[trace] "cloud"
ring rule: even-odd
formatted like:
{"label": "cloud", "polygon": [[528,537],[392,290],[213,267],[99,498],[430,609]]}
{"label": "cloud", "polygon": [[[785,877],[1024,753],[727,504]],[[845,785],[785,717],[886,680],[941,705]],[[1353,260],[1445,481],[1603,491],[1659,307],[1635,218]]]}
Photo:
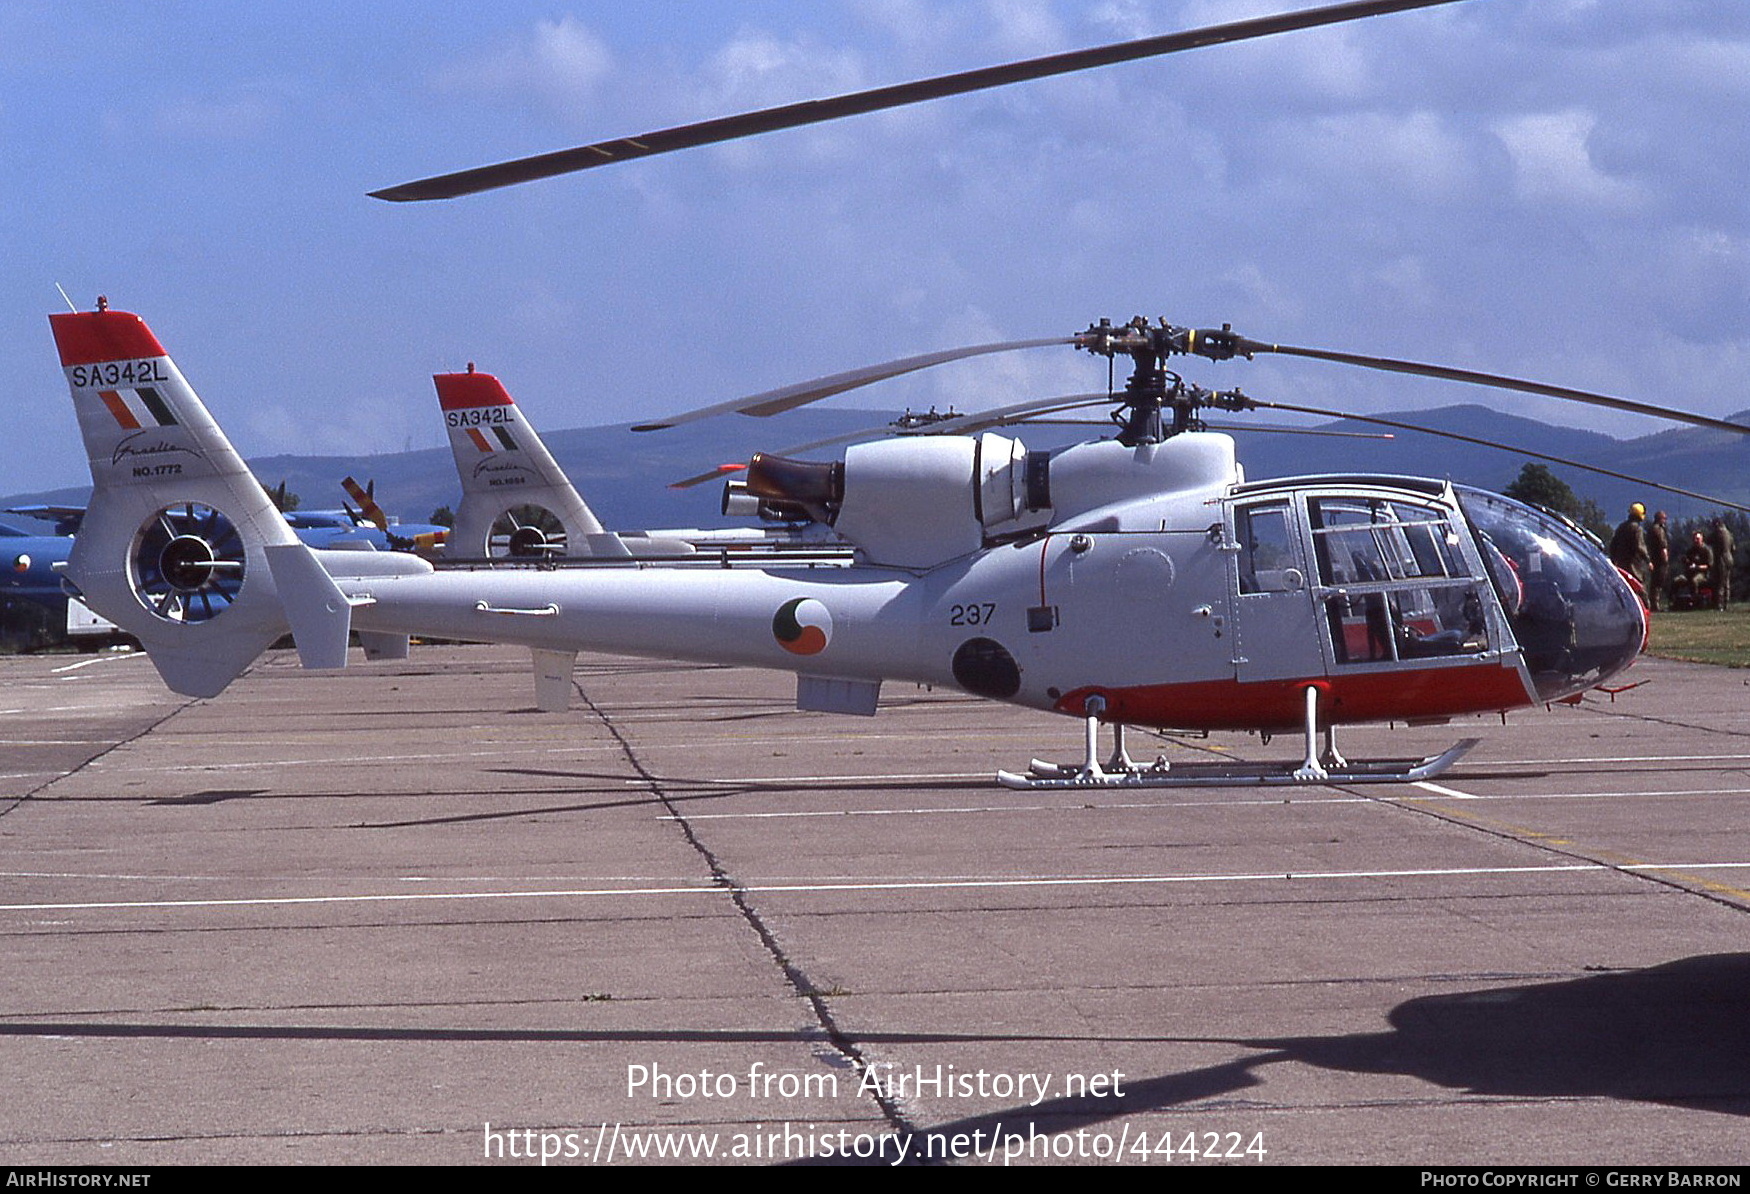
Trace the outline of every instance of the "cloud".
{"label": "cloud", "polygon": [[784,38],[753,30],[740,32],[713,55],[704,73],[708,100],[721,106],[724,111],[772,105],[853,90],[863,86],[864,72],[859,58],[852,52],[824,47],[811,39]]}
{"label": "cloud", "polygon": [[614,71],[614,60],[606,44],[588,26],[569,15],[555,20],[539,20],[533,28],[483,60],[454,64],[439,74],[436,84],[440,90],[465,94],[485,94],[537,100],[555,114],[574,117]]}
{"label": "cloud", "polygon": [[1047,0],[985,0],[983,5],[988,23],[987,38],[992,49],[1000,54],[1022,57],[1046,54],[1064,47],[1064,33]]}
{"label": "cloud", "polygon": [[1610,176],[1596,166],[1587,142],[1598,118],[1582,108],[1517,116],[1498,121],[1493,128],[1513,159],[1516,195],[1524,199],[1625,208],[1637,206],[1643,197],[1636,185]]}
{"label": "cloud", "polygon": [[1412,197],[1425,201],[1453,201],[1472,195],[1480,166],[1465,131],[1440,113],[1421,110],[1407,112],[1358,111],[1281,124],[1270,135],[1273,169],[1301,179],[1321,178],[1342,191],[1361,191],[1388,196],[1394,201]]}

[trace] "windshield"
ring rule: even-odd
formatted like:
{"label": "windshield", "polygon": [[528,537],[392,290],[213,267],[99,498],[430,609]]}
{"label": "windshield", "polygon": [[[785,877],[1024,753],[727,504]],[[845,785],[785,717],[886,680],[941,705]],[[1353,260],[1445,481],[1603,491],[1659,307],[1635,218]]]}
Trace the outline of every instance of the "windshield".
{"label": "windshield", "polygon": [[1455,487],[1464,511],[1476,532],[1485,562],[1524,657],[1539,697],[1549,701],[1586,689],[1626,667],[1638,653],[1646,631],[1639,600],[1599,548],[1554,516],[1498,495],[1464,487]]}

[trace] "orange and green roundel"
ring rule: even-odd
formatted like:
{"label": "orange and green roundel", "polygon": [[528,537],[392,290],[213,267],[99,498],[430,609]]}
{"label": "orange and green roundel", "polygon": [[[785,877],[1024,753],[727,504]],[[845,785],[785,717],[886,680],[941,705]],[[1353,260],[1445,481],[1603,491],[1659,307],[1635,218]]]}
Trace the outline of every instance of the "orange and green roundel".
{"label": "orange and green roundel", "polygon": [[772,626],[775,638],[785,650],[798,655],[816,655],[830,643],[832,632],[832,618],[826,606],[813,598],[795,598],[784,603],[774,615]]}

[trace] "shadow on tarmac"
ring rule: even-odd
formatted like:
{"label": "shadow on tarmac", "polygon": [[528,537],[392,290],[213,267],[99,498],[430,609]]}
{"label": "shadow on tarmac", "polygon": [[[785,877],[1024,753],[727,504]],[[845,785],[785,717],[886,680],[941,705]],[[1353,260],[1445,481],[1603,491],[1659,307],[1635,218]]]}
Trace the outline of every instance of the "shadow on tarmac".
{"label": "shadow on tarmac", "polygon": [[[919,1128],[949,1136],[982,1132],[984,1141],[998,1141],[1027,1124],[1055,1133],[1234,1094],[1263,1084],[1265,1067],[1284,1061],[1355,1073],[1406,1075],[1472,1094],[1521,1098],[1605,1098],[1679,1105],[1738,1115],[1750,1115],[1750,1019],[1743,1012],[1743,994],[1750,985],[1749,953],[1699,956],[1637,971],[1610,972],[1565,982],[1489,988],[1408,1000],[1391,1011],[1386,1032],[1331,1037],[1221,1039],[1142,1035],[1110,1039],[1112,1043],[1227,1044],[1256,1054],[1194,1071],[1122,1080],[1123,1097],[1054,1099]],[[269,1025],[39,1021],[0,1023],[0,1037],[437,1041],[755,1043],[822,1042],[820,1030],[778,1031],[405,1028],[284,1024]],[[956,1033],[873,1033],[857,1037],[858,1043],[904,1046],[1029,1041],[1043,1045],[1082,1037]]]}
{"label": "shadow on tarmac", "polygon": [[992,1148],[1034,1126],[1041,1133],[1060,1133],[1130,1115],[1229,1096],[1263,1084],[1262,1069],[1284,1061],[1355,1073],[1406,1075],[1470,1094],[1531,1099],[1602,1098],[1670,1104],[1739,1115],[1750,1115],[1750,1019],[1743,1014],[1744,993],[1750,983],[1750,953],[1693,957],[1638,971],[1613,972],[1559,983],[1493,988],[1416,998],[1392,1009],[1389,1031],[1345,1036],[1220,1041],[1266,1052],[1220,1065],[1123,1083],[1124,1098],[1055,1099],[924,1128],[949,1137],[980,1132]]}

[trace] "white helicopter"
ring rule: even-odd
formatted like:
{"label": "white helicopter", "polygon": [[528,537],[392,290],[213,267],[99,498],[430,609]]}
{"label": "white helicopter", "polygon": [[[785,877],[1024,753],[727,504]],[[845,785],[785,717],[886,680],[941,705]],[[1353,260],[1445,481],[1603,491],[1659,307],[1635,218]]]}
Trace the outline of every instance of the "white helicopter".
{"label": "white helicopter", "polygon": [[[1330,728],[1339,722],[1442,719],[1560,700],[1609,678],[1636,658],[1646,630],[1638,597],[1592,543],[1558,519],[1504,498],[1434,480],[1318,477],[1246,485],[1229,435],[1195,429],[1199,406],[1245,402],[1183,386],[1160,366],[1172,350],[1224,355],[1262,347],[1229,334],[1143,324],[1097,325],[1067,342],[1136,360],[1118,435],[1047,454],[1000,434],[944,435],[852,445],[841,465],[755,456],[749,489],[812,511],[858,549],[851,566],[782,559],[739,566],[602,562],[578,567],[486,566],[442,570],[407,554],[315,551],[299,541],[143,320],[100,305],[98,311],[50,316],[91,463],[95,491],[66,572],[86,602],[140,639],[169,686],[188,695],[213,696],[288,629],[306,667],[344,667],[352,631],[374,657],[404,657],[411,633],[530,646],[546,693],[566,688],[575,651],[586,649],[794,670],[800,709],[872,714],[885,679],[935,684],[1086,720],[1087,753],[1080,764],[1002,777],[1010,785],[1175,783],[1163,764],[1136,765],[1125,752],[1121,727],[1306,731],[1306,756],[1291,772],[1233,775],[1242,782],[1403,780],[1438,774],[1466,745],[1410,766],[1347,763],[1335,750]],[[1114,757],[1100,761],[1094,736],[1101,722],[1118,726]]]}
{"label": "white helicopter", "polygon": [[[433,378],[462,490],[453,528],[446,540],[446,559],[510,559],[555,561],[566,558],[644,560],[693,555],[702,550],[822,549],[845,546],[827,529],[793,511],[767,519],[780,525],[751,528],[676,528],[608,532],[552,456],[529,419],[497,377],[470,366],[464,372],[436,374]],[[768,514],[756,498],[726,503],[724,513]]]}
{"label": "white helicopter", "polygon": [[[1629,666],[1645,640],[1638,597],[1592,542],[1558,518],[1483,491],[1412,477],[1314,477],[1246,484],[1230,436],[1202,429],[1201,408],[1267,405],[1186,385],[1164,367],[1170,356],[1241,357],[1278,352],[1552,395],[1744,433],[1737,425],[1581,391],[1418,363],[1267,344],[1221,330],[1103,321],[1074,336],[949,350],[826,378],[668,420],[732,411],[761,415],[937,363],[1017,348],[1067,345],[1133,364],[1115,435],[1048,454],[992,430],[1005,418],[1081,405],[1060,399],[938,424],[931,435],[852,445],[841,464],[755,456],[739,496],[805,514],[853,546],[856,560],[639,561],[628,552],[561,568],[503,563],[441,570],[405,554],[315,551],[298,542],[143,321],[100,307],[51,319],[92,464],[94,498],[67,572],[91,605],[140,638],[172,689],[212,697],[288,628],[307,667],[343,667],[354,630],[371,656],[404,655],[412,633],[530,646],[543,707],[561,707],[575,651],[592,649],[794,671],[799,709],[873,714],[884,680],[940,685],[1084,720],[1084,759],[999,777],[1012,787],[1183,783],[1163,762],[1132,762],[1122,727],[1305,732],[1301,763],[1273,771],[1235,769],[1225,782],[1398,782],[1436,775],[1469,745],[1411,763],[1350,763],[1337,752],[1330,728],[1346,721],[1434,721],[1543,703],[1579,694]],[[380,198],[439,198],[640,156],[1091,66],[1450,1],[1369,0],[1155,38],[686,126],[392,188]],[[1102,761],[1096,732],[1114,725],[1114,752]]]}

